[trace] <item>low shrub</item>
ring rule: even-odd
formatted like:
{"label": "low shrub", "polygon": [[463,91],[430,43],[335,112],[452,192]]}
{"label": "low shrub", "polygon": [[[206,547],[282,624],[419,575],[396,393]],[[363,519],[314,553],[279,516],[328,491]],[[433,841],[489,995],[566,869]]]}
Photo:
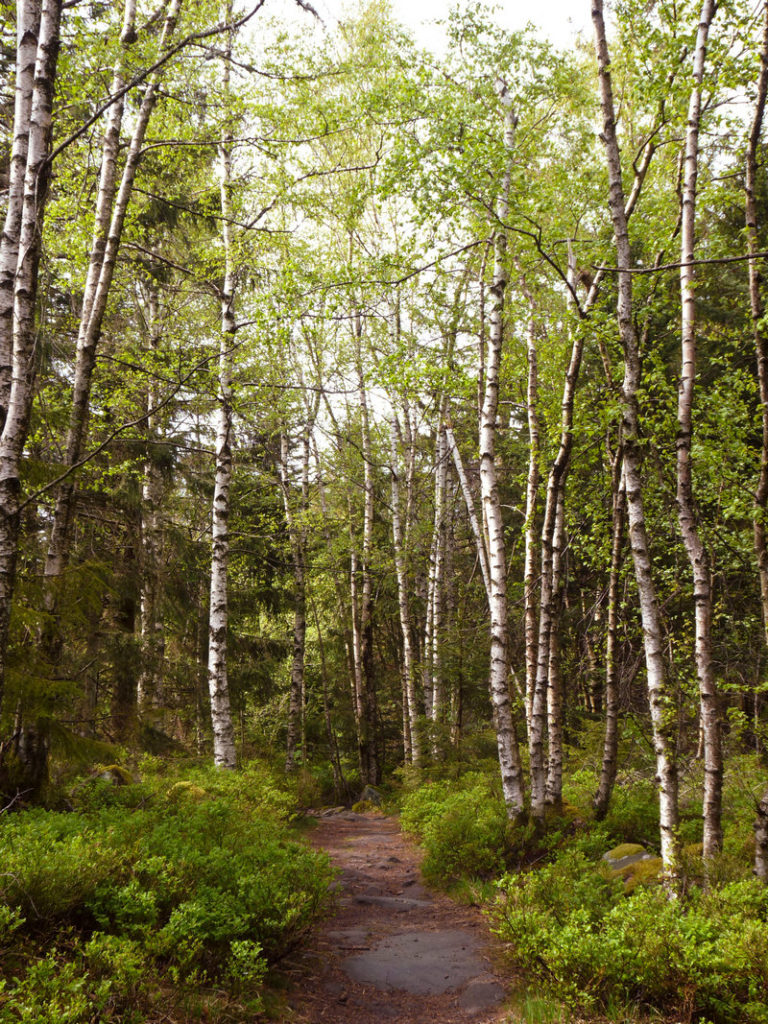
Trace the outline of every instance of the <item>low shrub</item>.
{"label": "low shrub", "polygon": [[139,805],[130,802],[131,785],[120,785],[121,802],[100,785],[87,788],[87,809],[66,814],[34,810],[0,819],[0,950],[24,942],[24,953],[7,959],[25,967],[0,976],[0,1022],[21,1021],[50,1024],[78,1024],[93,1021],[143,1022],[153,977],[165,976],[178,986],[214,983],[246,997],[249,1013],[259,1008],[259,990],[267,965],[293,947],[327,905],[332,874],[327,857],[294,840],[286,827],[296,805],[268,771],[257,764],[237,773],[198,769],[179,780],[158,774],[143,779]]}
{"label": "low shrub", "polygon": [[654,1011],[703,1017],[718,1024],[768,1024],[768,898],[764,888],[749,880],[706,891],[694,890],[686,903],[670,898],[661,888],[638,888],[627,896],[622,885],[571,852],[552,864],[528,875],[503,877],[492,912],[496,932],[509,944],[519,964],[553,982],[559,995],[581,1010],[607,1012],[619,1005],[639,1005]]}
{"label": "low shrub", "polygon": [[426,879],[436,884],[446,885],[462,877],[487,878],[498,874],[505,868],[505,857],[510,847],[509,824],[503,800],[488,777],[478,773],[468,773],[458,782],[442,781],[428,784],[406,796],[402,808],[401,823],[404,830],[418,837],[427,852],[421,869]]}

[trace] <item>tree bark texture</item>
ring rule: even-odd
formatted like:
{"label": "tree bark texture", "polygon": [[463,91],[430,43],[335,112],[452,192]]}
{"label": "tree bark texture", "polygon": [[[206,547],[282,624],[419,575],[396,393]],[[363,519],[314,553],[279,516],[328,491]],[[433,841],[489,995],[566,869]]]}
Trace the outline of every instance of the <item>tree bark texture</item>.
{"label": "tree bark texture", "polygon": [[715,0],[705,0],[702,6],[693,63],[693,85],[688,109],[682,194],[680,280],[682,314],[681,333],[681,371],[678,392],[677,475],[677,505],[680,530],[692,572],[695,616],[695,656],[700,698],[704,761],[703,826],[703,858],[710,859],[722,848],[722,789],[723,767],[718,689],[712,659],[711,641],[712,591],[709,554],[702,538],[693,493],[693,472],[691,463],[693,402],[696,370],[695,234],[701,95],[709,28],[715,12]]}
{"label": "tree bark texture", "polygon": [[[124,101],[119,100],[110,106],[102,147],[102,159],[94,229],[78,333],[73,395],[68,427],[64,465],[73,470],[81,459],[87,433],[92,379],[96,357],[126,216],[143,150],[145,136],[157,99],[160,75],[156,72],[148,79],[136,117],[120,181],[117,188],[117,168]],[[46,611],[53,617],[57,601],[55,581],[62,575],[69,561],[71,528],[75,504],[75,477],[71,473],[58,488],[44,573]],[[172,0],[162,31],[161,48],[167,46],[175,29],[182,0]],[[122,37],[124,51],[135,37],[132,21],[132,5],[126,5]],[[117,93],[124,83],[123,65],[126,57],[120,56],[114,71],[112,87]]]}
{"label": "tree bark texture", "polygon": [[5,423],[12,381],[14,296],[23,208],[29,137],[41,14],[41,0],[22,0],[16,4],[17,31],[14,117],[14,131],[10,159],[8,192],[5,221],[0,242],[0,430]]}
{"label": "tree bark texture", "polygon": [[626,516],[626,493],[623,469],[623,455],[621,445],[613,457],[612,476],[612,505],[611,560],[608,584],[605,659],[605,728],[601,772],[597,790],[593,803],[596,820],[602,820],[607,813],[616,777],[618,760],[618,690],[617,635],[619,615],[619,590]]}
{"label": "tree bark texture", "polygon": [[676,760],[674,699],[667,682],[662,621],[652,570],[652,562],[645,521],[642,485],[642,453],[640,441],[638,394],[641,378],[638,340],[634,323],[630,248],[610,68],[602,0],[593,0],[592,10],[603,122],[602,138],[605,145],[609,180],[609,206],[614,229],[617,258],[617,320],[625,361],[625,369],[621,395],[625,474],[630,544],[641,612],[648,689],[659,792],[661,857],[665,874],[674,885],[679,873],[679,830],[678,777]]}
{"label": "tree bark texture", "polygon": [[[503,341],[504,296],[508,278],[506,263],[507,237],[503,226],[507,219],[511,176],[508,168],[500,185],[497,207],[498,226],[495,234],[493,279],[490,292],[489,336],[485,364],[485,389],[480,424],[480,476],[484,525],[488,540],[490,583],[490,612],[491,640],[489,685],[493,707],[503,794],[509,818],[520,818],[525,811],[522,768],[509,689],[509,637],[504,529],[495,456],[496,424],[499,400],[499,378]],[[497,80],[496,86],[504,114],[504,140],[511,155],[516,121],[506,83]]]}
{"label": "tree bark texture", "polygon": [[[529,724],[529,742],[531,785],[531,813],[536,820],[544,817],[547,800],[547,767],[544,744],[546,721],[560,705],[559,694],[548,695],[550,672],[552,632],[556,628],[554,617],[556,596],[559,590],[562,564],[555,551],[559,516],[569,470],[573,439],[573,416],[576,391],[583,353],[583,330],[578,326],[573,335],[569,365],[567,369],[561,404],[561,423],[559,447],[549,474],[541,536],[541,570],[539,590],[539,615],[536,675]],[[549,744],[554,746],[550,759],[559,769],[560,787],[562,775],[562,750],[556,750],[562,734],[562,725],[549,732]],[[573,261],[569,253],[569,281],[574,284]]]}
{"label": "tree bark texture", "polygon": [[360,643],[361,697],[361,757],[364,773],[364,781],[375,786],[380,782],[380,772],[377,730],[378,719],[373,657],[373,600],[371,562],[373,550],[374,502],[373,457],[372,453],[367,393],[362,362],[362,317],[358,310],[355,316],[354,323],[358,377],[358,391],[361,419],[361,436],[364,467],[364,499],[361,562],[360,613],[359,627]]}
{"label": "tree bark texture", "polygon": [[[143,470],[141,516],[142,558],[140,604],[141,659],[137,688],[137,708],[140,719],[153,712],[160,712],[163,706],[163,688],[164,628],[161,572],[163,537],[161,510],[164,487],[162,472],[158,464],[155,446],[158,423],[157,414],[152,411],[157,403],[157,388],[153,380],[147,387],[146,398],[147,417],[146,432],[148,450]],[[149,355],[159,348],[159,323],[158,290],[153,281],[149,285],[146,324],[146,348]]]}
{"label": "tree bark texture", "polygon": [[403,657],[404,717],[404,730],[406,762],[418,766],[422,760],[421,740],[418,723],[419,714],[415,680],[415,667],[412,640],[412,627],[406,568],[406,555],[402,520],[400,486],[400,461],[398,451],[398,428],[394,412],[390,424],[390,458],[392,521],[394,558],[398,590],[398,603]]}
{"label": "tree bark texture", "polygon": [[17,221],[18,237],[5,243],[13,243],[18,254],[13,282],[12,343],[12,377],[0,445],[0,709],[2,705],[9,623],[14,588],[19,530],[20,468],[32,406],[35,374],[36,330],[35,311],[43,224],[50,172],[48,158],[51,150],[52,110],[60,36],[62,0],[44,0],[41,12],[31,102],[19,103],[19,115],[24,120],[14,124],[14,139],[26,133],[26,156],[21,213]]}
{"label": "tree bark texture", "polygon": [[[764,641],[768,648],[768,541],[766,533],[766,512],[768,504],[768,332],[764,324],[765,306],[763,295],[763,280],[758,259],[750,259],[748,266],[750,305],[760,400],[761,436],[759,475],[753,498],[754,510],[753,543],[758,568]],[[768,86],[768,2],[763,7],[763,33],[756,101],[747,145],[745,188],[745,214],[748,251],[752,256],[760,250],[758,213],[759,165],[758,158]],[[755,827],[756,842],[755,875],[768,884],[768,792],[760,803],[761,812]],[[754,712],[757,726],[759,693],[755,692]]]}
{"label": "tree bark texture", "polygon": [[[230,194],[232,175],[231,137],[227,134],[219,150],[220,191],[222,214],[222,239],[225,259],[224,276],[220,294],[221,320],[215,450],[215,476],[212,512],[212,549],[209,616],[208,676],[215,765],[230,769],[236,767],[235,741],[230,702],[227,662],[229,530],[230,494],[232,475],[232,362],[236,323],[234,307],[235,281],[232,225],[233,219]],[[222,70],[225,97],[229,92],[230,57],[232,40],[229,35]],[[231,0],[227,0],[225,18],[229,22],[231,13]]]}
{"label": "tree bark texture", "polygon": [[[297,745],[303,734],[302,726],[304,710],[306,631],[306,554],[307,536],[306,515],[309,503],[309,475],[310,437],[314,422],[310,418],[303,428],[299,514],[294,511],[290,480],[288,435],[284,430],[281,436],[281,447],[279,473],[286,519],[291,548],[294,582],[294,613],[293,646],[287,729],[285,767],[287,772],[295,770]],[[306,750],[302,749],[302,755],[306,763]]]}

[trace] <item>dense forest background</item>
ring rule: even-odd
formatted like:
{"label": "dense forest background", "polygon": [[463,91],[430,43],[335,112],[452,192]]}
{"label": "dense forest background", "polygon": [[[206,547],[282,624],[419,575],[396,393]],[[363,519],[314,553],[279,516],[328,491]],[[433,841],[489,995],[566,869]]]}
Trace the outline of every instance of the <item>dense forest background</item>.
{"label": "dense forest background", "polygon": [[704,881],[732,868],[768,880],[768,543],[768,331],[762,273],[768,248],[768,189],[762,128],[768,73],[768,5],[736,0],[592,2],[595,37],[561,53],[532,33],[499,30],[492,9],[473,4],[446,16],[444,52],[421,51],[382,0],[363,3],[336,26],[321,25],[307,2],[290,30],[269,19],[269,3],[20,0],[1,9],[0,178],[3,220],[0,265],[0,809],[59,805],[75,767],[191,753],[228,769],[257,757],[282,767],[312,799],[346,802],[369,784],[444,778],[466,766],[486,769],[509,822],[537,843],[581,803],[597,821],[607,817],[614,792],[643,777],[650,785],[661,880],[679,894],[694,856]]}

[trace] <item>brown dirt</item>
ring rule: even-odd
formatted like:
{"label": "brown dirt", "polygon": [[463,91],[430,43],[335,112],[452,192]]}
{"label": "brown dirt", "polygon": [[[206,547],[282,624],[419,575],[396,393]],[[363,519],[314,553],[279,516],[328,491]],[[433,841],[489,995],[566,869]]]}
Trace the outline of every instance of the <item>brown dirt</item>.
{"label": "brown dirt", "polygon": [[311,844],[328,852],[339,871],[337,912],[318,929],[310,943],[288,968],[291,983],[287,998],[291,1019],[299,1024],[440,1024],[501,1024],[504,988],[491,963],[492,938],[479,909],[460,905],[423,887],[419,879],[420,852],[401,835],[396,820],[381,815],[346,812],[322,816],[310,837]]}

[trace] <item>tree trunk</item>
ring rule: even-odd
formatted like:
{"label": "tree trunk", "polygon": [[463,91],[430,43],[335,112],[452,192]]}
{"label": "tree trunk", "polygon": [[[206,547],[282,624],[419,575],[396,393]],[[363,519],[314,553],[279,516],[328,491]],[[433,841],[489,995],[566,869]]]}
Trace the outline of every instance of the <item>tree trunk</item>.
{"label": "tree trunk", "polygon": [[13,285],[12,343],[12,380],[0,443],[0,506],[4,513],[0,518],[0,709],[2,705],[9,624],[15,579],[19,526],[20,465],[26,439],[32,405],[35,374],[36,330],[35,314],[41,239],[50,172],[48,160],[51,148],[52,109],[60,35],[61,0],[44,0],[41,14],[31,104],[20,104],[20,116],[26,120],[14,124],[14,139],[27,132],[27,154],[21,215],[18,221],[18,238],[10,241],[15,245],[18,256]]}
{"label": "tree trunk", "polygon": [[712,662],[711,641],[712,599],[710,558],[701,536],[694,498],[691,460],[693,399],[696,369],[695,220],[698,168],[698,144],[700,124],[701,92],[709,28],[715,12],[715,0],[704,0],[697,36],[693,70],[694,83],[689,102],[685,150],[681,224],[681,255],[680,284],[682,313],[681,336],[681,372],[678,391],[677,477],[677,505],[680,530],[692,572],[695,614],[695,655],[700,697],[705,779],[703,801],[703,858],[709,860],[722,849],[722,786],[723,768],[718,689]]}
{"label": "tree trunk", "polygon": [[[64,465],[73,470],[81,459],[87,432],[92,378],[104,318],[121,241],[124,223],[143,149],[146,132],[157,98],[160,75],[156,72],[148,79],[137,114],[119,186],[116,191],[116,167],[120,144],[123,104],[121,99],[111,105],[102,148],[102,160],[95,223],[78,334],[73,396],[68,427]],[[71,473],[58,487],[44,574],[45,580],[44,600],[47,614],[55,618],[57,601],[56,582],[64,572],[69,559],[72,521],[75,507],[75,477]],[[172,0],[163,28],[160,47],[165,47],[174,32],[182,0]],[[133,20],[136,6],[129,2],[125,8],[125,18],[121,40],[125,49],[134,39]],[[112,86],[117,93],[123,85],[125,58],[122,54],[115,69]],[[56,660],[58,639],[50,635],[51,656]]]}
{"label": "tree trunk", "polygon": [[524,624],[526,667],[526,720],[530,729],[531,725],[536,676],[538,639],[536,589],[536,563],[538,547],[536,537],[536,514],[540,475],[539,463],[540,453],[538,406],[538,364],[534,315],[532,309],[527,338],[528,375],[527,394],[527,417],[529,440],[528,471],[526,491],[524,593]]}
{"label": "tree trunk", "polygon": [[545,803],[557,810],[562,809],[563,755],[563,688],[561,670],[561,641],[559,621],[562,613],[564,594],[564,575],[563,564],[565,553],[566,536],[565,525],[564,489],[562,486],[559,491],[553,542],[552,569],[553,588],[552,595],[553,620],[551,625],[549,641],[549,659],[547,689],[548,758],[545,791]]}
{"label": "tree trunk", "polygon": [[[749,292],[760,399],[762,433],[758,482],[754,495],[754,513],[753,541],[759,577],[764,638],[768,648],[768,544],[766,538],[766,506],[768,502],[768,333],[764,324],[765,308],[759,260],[749,259]],[[768,2],[763,8],[763,36],[760,57],[761,62],[755,108],[748,143],[746,158],[745,210],[748,250],[753,257],[760,249],[757,198],[759,183],[758,155],[768,86]],[[755,858],[755,876],[768,884],[768,791],[758,806],[758,818],[755,824],[756,849]],[[755,736],[759,736],[758,723],[759,693],[756,689],[754,700]]]}
{"label": "tree trunk", "polygon": [[377,730],[377,710],[373,658],[373,606],[371,560],[373,551],[374,497],[373,465],[367,395],[362,362],[362,317],[358,311],[354,319],[358,381],[358,391],[361,417],[362,451],[364,466],[364,498],[359,632],[360,642],[361,702],[361,728],[363,781],[376,786],[380,780],[380,775]]}
{"label": "tree trunk", "polygon": [[613,459],[612,476],[612,525],[611,560],[608,585],[605,660],[605,731],[601,771],[598,789],[593,802],[596,820],[601,821],[607,813],[617,772],[618,748],[618,673],[616,659],[617,634],[619,611],[619,588],[626,514],[626,493],[623,469],[623,452],[620,444]]}
{"label": "tree trunk", "polygon": [[[155,446],[157,427],[157,414],[152,411],[157,402],[157,387],[152,381],[148,386],[146,396],[147,409],[146,432],[148,450],[143,472],[141,515],[141,534],[143,550],[140,601],[141,654],[137,693],[137,709],[140,720],[153,711],[157,712],[163,708],[163,687],[164,629],[161,580],[162,532],[160,513],[163,495],[163,476],[157,461]],[[146,347],[149,354],[155,352],[159,346],[158,327],[159,316],[157,286],[151,281],[149,288]]]}
{"label": "tree trunk", "polygon": [[602,139],[605,145],[610,188],[609,205],[614,229],[618,269],[617,321],[625,360],[625,371],[621,394],[625,473],[630,543],[641,611],[648,689],[659,792],[661,857],[665,874],[673,885],[679,876],[679,838],[678,779],[674,739],[676,716],[670,713],[675,701],[667,683],[662,622],[652,571],[652,563],[645,522],[642,486],[642,446],[640,441],[638,397],[641,376],[638,341],[633,318],[631,258],[619,147],[617,137],[609,58],[603,13],[603,0],[593,0],[592,15],[594,27],[603,123]]}
{"label": "tree trunk", "polygon": [[295,516],[291,498],[287,433],[282,432],[279,474],[291,547],[294,579],[294,613],[293,650],[287,732],[285,769],[289,773],[295,769],[297,742],[302,739],[302,759],[306,764],[306,753],[303,728],[305,700],[306,597],[306,555],[307,535],[306,516],[309,503],[309,474],[310,440],[314,419],[313,415],[303,426],[301,479],[299,515]]}
{"label": "tree trunk", "polygon": [[396,417],[393,412],[390,427],[392,524],[394,556],[398,590],[398,603],[403,656],[404,728],[406,762],[419,766],[422,759],[421,738],[419,734],[419,716],[415,680],[415,671],[412,641],[412,627],[406,570],[406,556],[401,512],[399,459],[398,454],[398,431]]}
{"label": "tree trunk", "polygon": [[768,791],[766,791],[759,803],[757,809],[757,818],[754,824],[755,846],[754,875],[763,883],[768,884]]}
{"label": "tree trunk", "polygon": [[432,703],[431,709],[432,731],[432,753],[436,760],[442,759],[444,753],[441,729],[447,718],[445,683],[443,675],[442,650],[445,628],[443,611],[445,582],[444,577],[446,546],[446,504],[448,451],[441,415],[436,441],[435,458],[435,498],[434,523],[430,571],[431,587],[431,649],[427,655],[431,661]]}
{"label": "tree trunk", "polygon": [[[220,293],[221,321],[215,452],[215,478],[212,514],[212,551],[209,620],[208,675],[215,765],[227,768],[236,768],[235,738],[231,713],[227,666],[229,528],[230,492],[232,473],[232,353],[236,328],[234,305],[235,280],[230,191],[232,174],[231,137],[228,133],[219,148],[220,188],[222,215],[222,239],[225,259],[224,278]],[[225,98],[229,95],[230,60],[232,42],[231,33],[227,38],[225,56],[222,65]],[[230,21],[231,0],[226,0],[225,21]]]}
{"label": "tree trunk", "polygon": [[14,134],[11,148],[6,213],[3,231],[0,241],[0,431],[4,425],[10,396],[12,374],[14,324],[13,320],[15,285],[18,261],[19,239],[22,223],[31,113],[41,15],[41,0],[22,0],[16,4],[17,34],[14,121]]}
{"label": "tree trunk", "polygon": [[[515,819],[524,815],[524,798],[522,768],[509,689],[509,640],[504,530],[495,459],[496,422],[499,398],[499,378],[503,339],[504,295],[508,279],[506,264],[507,239],[504,227],[508,213],[508,200],[511,177],[509,167],[501,184],[497,205],[498,224],[495,237],[493,276],[487,357],[485,361],[485,390],[480,425],[480,473],[483,516],[489,551],[491,640],[489,683],[493,708],[503,795],[509,817]],[[516,119],[506,85],[497,79],[497,89],[504,113],[504,140],[511,157]]]}
{"label": "tree trunk", "polygon": [[[531,812],[534,819],[542,819],[545,813],[547,774],[544,752],[545,721],[550,706],[552,711],[560,707],[559,696],[548,697],[551,640],[554,627],[554,602],[560,586],[561,563],[555,556],[555,541],[560,506],[563,501],[573,442],[573,415],[576,389],[583,353],[583,330],[578,326],[573,336],[570,362],[566,374],[561,405],[561,427],[559,447],[549,475],[541,537],[541,566],[536,675],[529,724],[529,741],[531,784]],[[569,281],[573,284],[575,280],[572,255],[569,251]],[[559,725],[550,741],[556,744],[563,728]],[[562,766],[562,751],[554,750],[554,761]]]}

